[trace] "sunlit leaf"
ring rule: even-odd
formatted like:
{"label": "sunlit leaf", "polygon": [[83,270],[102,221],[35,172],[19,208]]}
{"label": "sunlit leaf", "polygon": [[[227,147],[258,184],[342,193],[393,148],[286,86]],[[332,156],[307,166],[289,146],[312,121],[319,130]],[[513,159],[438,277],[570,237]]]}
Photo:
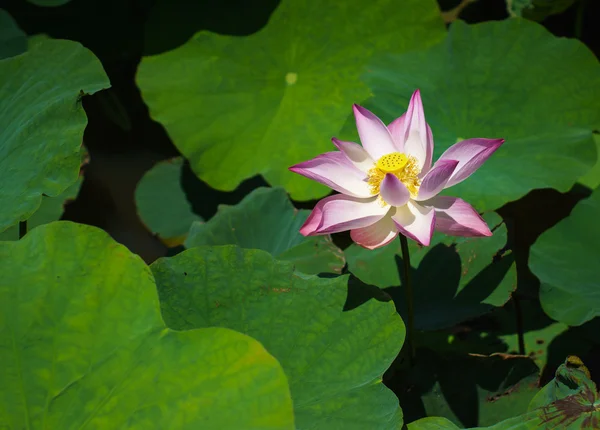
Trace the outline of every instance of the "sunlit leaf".
{"label": "sunlit leaf", "polygon": [[330,138],[339,132],[351,112],[352,104],[370,96],[370,90],[358,79],[371,55],[383,52],[403,52],[428,46],[440,40],[446,32],[436,3],[432,0],[379,0],[367,3],[357,0],[334,2],[282,0],[263,29],[247,37],[227,36],[201,31],[182,46],[162,54],[144,58],[138,71],[137,82],[153,118],[163,124],[177,147],[190,162],[194,172],[209,185],[220,190],[233,190],[244,179],[262,174],[270,184],[284,186],[294,199],[306,200],[326,195],[328,191],[324,186],[288,172],[289,166],[334,149]]}
{"label": "sunlit leaf", "polygon": [[457,21],[451,25],[450,32],[444,42],[429,49],[374,58],[365,77],[375,96],[367,105],[387,122],[393,120],[405,111],[414,88],[420,88],[427,119],[433,131],[436,158],[458,140],[481,137],[507,139],[502,146],[471,178],[443,192],[464,199],[481,211],[497,208],[538,188],[554,188],[562,192],[568,191],[578,179],[589,171],[596,159],[592,130],[600,128],[600,64],[591,51],[578,40],[556,37],[537,23],[522,19],[511,19],[470,25]]}
{"label": "sunlit leaf", "polygon": [[141,259],[113,241],[107,234],[95,228],[67,222],[56,222],[36,228],[18,242],[0,242],[0,346],[2,360],[0,371],[0,428],[63,429],[192,429],[257,430],[294,429],[292,407],[287,380],[279,364],[256,340],[228,329],[214,327],[184,332],[167,330],[161,318],[155,284],[150,270]]}
{"label": "sunlit leaf", "polygon": [[460,427],[457,426],[452,422],[445,418],[439,417],[426,417],[413,422],[408,424],[408,430],[460,430]]}
{"label": "sunlit leaf", "polygon": [[259,188],[250,194],[236,206],[221,206],[217,214],[206,223],[195,222],[186,241],[186,247],[206,245],[222,245],[231,244],[250,249],[261,249],[270,253],[278,259],[292,262],[297,270],[304,273],[315,274],[326,272],[340,272],[345,263],[343,252],[333,244],[329,236],[304,237],[298,232],[311,211],[305,210],[297,211],[289,200],[285,191],[280,188]]}
{"label": "sunlit leaf", "polygon": [[381,302],[366,296],[359,304],[352,298],[365,292],[363,286],[353,289],[347,276],[324,278],[295,272],[292,263],[274,260],[267,252],[259,250],[244,250],[234,246],[190,248],[174,257],[157,260],[151,267],[157,282],[163,315],[168,326],[177,330],[205,327],[225,327],[240,331],[258,340],[282,365],[290,383],[297,429],[359,430],[370,429],[399,430],[402,425],[402,414],[396,396],[381,383],[381,376],[396,356],[404,340],[405,329],[391,302]]}

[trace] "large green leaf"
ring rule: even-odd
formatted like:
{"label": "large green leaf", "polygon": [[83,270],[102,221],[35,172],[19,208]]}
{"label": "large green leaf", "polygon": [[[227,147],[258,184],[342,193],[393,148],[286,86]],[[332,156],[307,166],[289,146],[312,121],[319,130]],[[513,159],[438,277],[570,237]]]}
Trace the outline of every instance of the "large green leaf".
{"label": "large green leaf", "polygon": [[597,188],[600,184],[600,156],[600,137],[600,133],[596,132],[592,135],[596,146],[596,151],[597,155],[596,162],[592,169],[579,179],[580,183],[592,189]]}
{"label": "large green leaf", "polygon": [[0,242],[0,347],[3,356],[0,371],[0,427],[16,429],[167,429],[293,429],[293,412],[287,381],[279,364],[258,342],[244,335],[222,328],[208,328],[186,332],[176,332],[166,328],[161,318],[156,288],[150,270],[139,257],[117,244],[99,229],[67,222],[56,222],[35,228],[20,242]]}
{"label": "large green leaf", "polygon": [[339,273],[345,264],[344,253],[333,244],[329,236],[304,237],[298,231],[310,213],[306,210],[296,211],[283,188],[258,188],[235,206],[220,206],[218,213],[206,223],[194,223],[186,242],[187,247],[206,245],[220,245],[233,244],[245,248],[263,249],[278,259],[294,262],[295,269],[308,274],[316,274],[324,272],[334,272]]}
{"label": "large green leaf", "polygon": [[460,427],[456,426],[453,422],[445,418],[439,417],[428,417],[417,420],[407,425],[408,430],[460,430]]}
{"label": "large green leaf", "polygon": [[0,170],[0,231],[31,216],[40,205],[43,194],[53,197],[60,194],[77,180],[80,166],[80,151],[83,133],[87,119],[79,101],[80,93],[93,93],[109,86],[109,81],[98,59],[88,50],[76,42],[38,37],[29,39],[29,49],[26,53],[0,61]]}
{"label": "large green leaf", "polygon": [[600,191],[596,190],[589,198],[577,204],[570,216],[560,222],[555,226],[541,235],[531,248],[530,252],[529,265],[532,271],[541,280],[540,299],[545,312],[554,319],[570,325],[580,325],[600,314],[600,279],[597,268],[600,251],[600,226],[598,222],[600,215]]}
{"label": "large green leaf", "polygon": [[[415,324],[417,329],[428,330],[450,327],[462,321],[475,317],[507,302],[516,285],[516,270],[512,253],[500,253],[506,242],[506,228],[503,223],[494,232],[493,237],[481,238],[452,238],[436,232],[429,247],[420,247],[411,241],[409,246],[411,263],[413,269],[412,278],[415,294]],[[391,287],[388,292],[392,295],[401,315],[406,315],[404,286],[400,286],[403,268],[399,240],[385,247],[374,250],[367,250],[356,245],[351,246],[345,250],[349,270],[364,282],[383,288]],[[492,229],[502,221],[497,214],[491,213],[483,217]]]}
{"label": "large green leaf", "polygon": [[175,246],[183,243],[193,222],[202,220],[202,218],[194,213],[184,191],[181,186],[181,171],[183,164],[183,159],[179,157],[158,163],[144,175],[138,184],[135,193],[135,199],[138,213],[142,221],[152,233],[157,234],[168,246]]}
{"label": "large green leaf", "polygon": [[297,429],[357,430],[372,429],[399,429],[402,424],[402,414],[396,396],[382,384],[381,376],[399,352],[405,336],[405,329],[392,304],[371,299],[360,305],[348,305],[352,294],[348,276],[325,278],[295,272],[292,263],[274,260],[267,252],[259,250],[245,250],[232,246],[191,248],[174,257],[157,260],[151,267],[156,279],[164,318],[169,327],[180,330],[202,327],[226,327],[243,332],[258,340],[279,360],[288,377],[293,400]]}
{"label": "large green leaf", "polygon": [[0,60],[20,54],[27,50],[27,39],[26,35],[18,26],[14,19],[4,10],[0,9]]}
{"label": "large green leaf", "polygon": [[357,0],[334,2],[282,0],[264,28],[249,37],[224,36],[202,31],[176,50],[143,59],[138,72],[137,81],[153,118],[162,123],[178,148],[189,161],[195,173],[210,185],[221,190],[233,190],[242,180],[260,173],[273,185],[283,185],[295,199],[305,200],[326,195],[327,188],[287,171],[289,166],[335,148],[329,139],[339,131],[350,114],[352,103],[368,98],[370,91],[359,78],[369,57],[378,52],[399,52],[426,47],[440,40],[444,34],[444,27],[435,0],[378,0],[367,3]]}
{"label": "large green leaf", "polygon": [[381,56],[373,60],[365,77],[375,96],[367,105],[385,120],[391,120],[403,113],[415,88],[420,88],[427,119],[432,127],[436,157],[458,140],[478,137],[505,138],[506,142],[472,177],[444,193],[462,197],[480,210],[495,209],[510,201],[516,200],[535,188],[555,188],[561,191],[568,191],[576,181],[590,169],[596,159],[592,130],[600,127],[600,64],[590,50],[577,40],[555,37],[537,23],[517,18],[468,26],[460,21],[453,23],[446,41],[429,49],[398,55]]}
{"label": "large green leaf", "polygon": [[[65,205],[71,200],[75,199],[80,189],[83,178],[82,176],[75,183],[68,188],[61,194],[55,197],[51,197],[43,196],[41,205],[38,209],[27,221],[27,229],[30,230],[37,226],[59,220],[63,214]],[[19,240],[19,226],[17,224],[0,233],[0,241]]]}

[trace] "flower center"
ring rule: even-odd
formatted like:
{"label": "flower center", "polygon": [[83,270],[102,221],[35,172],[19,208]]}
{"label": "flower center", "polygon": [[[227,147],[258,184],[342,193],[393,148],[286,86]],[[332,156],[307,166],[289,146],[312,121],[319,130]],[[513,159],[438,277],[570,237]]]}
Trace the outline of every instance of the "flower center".
{"label": "flower center", "polygon": [[399,152],[387,154],[378,159],[374,167],[369,170],[368,184],[373,195],[378,195],[380,192],[380,186],[386,174],[390,173],[394,175],[406,186],[410,193],[413,199],[417,196],[421,182],[417,175],[420,173],[416,158]]}
{"label": "flower center", "polygon": [[405,167],[408,162],[408,158],[404,153],[395,152],[385,155],[378,160],[376,164],[376,168],[386,173],[395,173],[401,171]]}

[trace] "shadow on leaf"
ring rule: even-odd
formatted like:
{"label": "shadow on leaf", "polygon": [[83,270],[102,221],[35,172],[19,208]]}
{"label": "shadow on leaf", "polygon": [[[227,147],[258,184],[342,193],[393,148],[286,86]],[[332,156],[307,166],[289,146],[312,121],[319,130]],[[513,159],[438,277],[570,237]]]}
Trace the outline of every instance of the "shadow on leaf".
{"label": "shadow on leaf", "polygon": [[[373,299],[382,302],[387,302],[392,300],[391,296],[381,289],[375,286],[367,284],[363,282],[352,274],[349,274],[347,285],[347,297],[343,309],[344,312],[353,310]],[[316,276],[326,279],[336,278],[340,276],[332,273],[321,273]]]}
{"label": "shadow on leaf", "polygon": [[[413,269],[411,276],[415,293],[415,325],[418,330],[433,330],[448,327],[465,320],[486,313],[495,307],[485,302],[487,298],[491,298],[515,262],[511,253],[499,256],[480,271],[460,290],[460,284],[461,278],[467,275],[470,261],[461,261],[461,256],[457,251],[457,245],[448,246],[443,244],[437,244],[422,259],[417,269]],[[401,316],[406,319],[407,313],[405,298],[405,288],[402,284],[400,287],[391,287],[385,289],[392,297]],[[397,255],[395,257],[400,279],[404,279],[404,270],[402,258]]]}
{"label": "shadow on leaf", "polygon": [[441,416],[449,419],[458,425],[466,428],[491,425],[520,413],[526,412],[529,402],[538,390],[538,368],[528,357],[503,354],[493,354],[489,356],[474,354],[454,353],[446,351],[442,354],[426,347],[417,349],[416,367],[399,369],[386,383],[398,396],[405,415],[405,422],[410,422],[426,416]]}

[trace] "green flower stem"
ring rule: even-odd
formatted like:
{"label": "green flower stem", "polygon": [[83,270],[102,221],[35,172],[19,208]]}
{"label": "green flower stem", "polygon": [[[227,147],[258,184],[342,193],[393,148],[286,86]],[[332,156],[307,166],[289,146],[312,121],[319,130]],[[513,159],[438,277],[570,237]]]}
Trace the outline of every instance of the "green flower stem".
{"label": "green flower stem", "polygon": [[526,355],[525,343],[524,338],[524,331],[523,316],[521,307],[520,303],[520,299],[517,292],[512,294],[512,299],[514,306],[516,321],[518,339],[519,351],[519,355]]}
{"label": "green flower stem", "polygon": [[402,258],[404,265],[404,270],[403,272],[404,276],[403,283],[405,287],[406,299],[408,311],[407,332],[407,342],[409,350],[409,360],[411,365],[414,365],[416,356],[415,341],[414,316],[414,297],[410,273],[411,271],[410,257],[407,238],[403,235],[399,234],[401,244]]}
{"label": "green flower stem", "polygon": [[574,28],[575,37],[580,40],[582,35],[583,27],[584,12],[586,0],[580,0],[578,5],[577,8],[575,22],[575,30]]}
{"label": "green flower stem", "polygon": [[19,239],[23,238],[26,235],[27,231],[27,221],[20,221],[19,224]]}

